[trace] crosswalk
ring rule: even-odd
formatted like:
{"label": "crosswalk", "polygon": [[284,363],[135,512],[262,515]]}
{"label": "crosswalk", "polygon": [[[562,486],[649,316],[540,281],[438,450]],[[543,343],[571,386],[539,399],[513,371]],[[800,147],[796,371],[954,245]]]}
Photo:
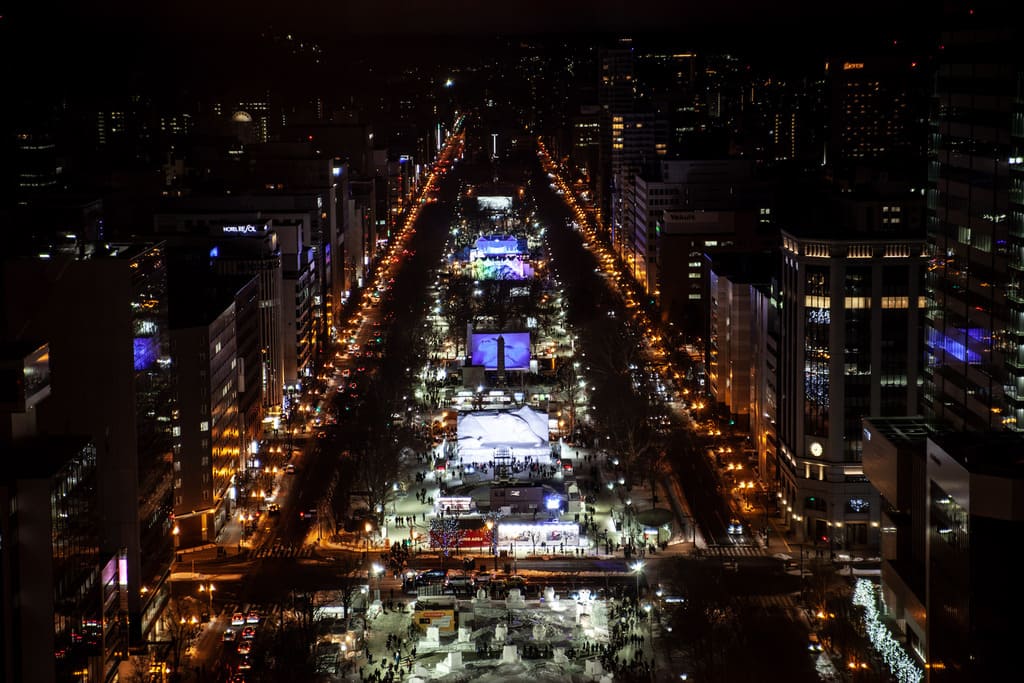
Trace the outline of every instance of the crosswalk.
{"label": "crosswalk", "polygon": [[275,544],[259,547],[252,552],[251,557],[256,558],[306,558],[313,557],[315,548],[311,545],[292,546],[292,545]]}
{"label": "crosswalk", "polygon": [[767,556],[766,550],[758,546],[752,545],[710,545],[702,549],[705,555],[711,557],[735,558],[748,557],[763,557]]}
{"label": "crosswalk", "polygon": [[745,596],[742,600],[746,605],[763,609],[767,611],[780,611],[784,612],[794,610],[798,610],[797,602],[791,594],[782,593],[778,594],[771,594],[753,595]]}

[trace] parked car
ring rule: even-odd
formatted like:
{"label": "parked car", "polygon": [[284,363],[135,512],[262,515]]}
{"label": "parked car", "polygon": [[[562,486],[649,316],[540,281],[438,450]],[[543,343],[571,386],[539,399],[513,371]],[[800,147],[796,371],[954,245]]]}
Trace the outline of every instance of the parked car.
{"label": "parked car", "polygon": [[416,577],[415,586],[438,584],[444,584],[447,578],[448,570],[432,569],[421,573]]}
{"label": "parked car", "polygon": [[473,586],[473,579],[469,574],[462,573],[449,575],[446,580],[446,585],[458,591],[469,591]]}

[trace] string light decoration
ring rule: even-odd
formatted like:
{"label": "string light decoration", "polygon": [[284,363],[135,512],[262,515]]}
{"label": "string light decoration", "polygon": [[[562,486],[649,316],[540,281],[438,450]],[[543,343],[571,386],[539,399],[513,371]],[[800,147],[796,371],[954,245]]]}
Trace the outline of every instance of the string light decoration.
{"label": "string light decoration", "polygon": [[901,683],[919,683],[923,678],[923,672],[882,622],[877,609],[877,588],[870,580],[862,578],[857,580],[852,599],[853,604],[865,608],[865,625],[871,644],[880,655],[896,679]]}

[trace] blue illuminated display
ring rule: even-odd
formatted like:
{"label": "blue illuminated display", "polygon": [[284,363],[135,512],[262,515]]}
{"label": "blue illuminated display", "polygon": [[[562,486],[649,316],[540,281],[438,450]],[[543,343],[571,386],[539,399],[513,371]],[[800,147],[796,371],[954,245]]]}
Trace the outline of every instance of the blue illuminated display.
{"label": "blue illuminated display", "polygon": [[[928,338],[929,345],[936,350],[941,350],[961,362],[966,362],[970,364],[978,364],[982,361],[979,353],[970,349],[961,341],[948,336],[935,329],[929,329]],[[975,340],[985,340],[985,331],[979,328],[972,328],[967,331],[967,336]],[[961,335],[964,331],[959,331]]]}
{"label": "blue illuminated display", "polygon": [[506,332],[502,333],[473,333],[472,338],[471,350],[472,364],[477,365],[482,365],[488,370],[498,369],[498,336],[502,337],[504,341],[504,364],[506,370],[528,370],[530,366],[530,338],[529,333],[517,332]]}
{"label": "blue illuminated display", "polygon": [[153,366],[159,354],[159,343],[157,337],[137,337],[133,339],[134,365],[134,370],[138,371],[148,369]]}

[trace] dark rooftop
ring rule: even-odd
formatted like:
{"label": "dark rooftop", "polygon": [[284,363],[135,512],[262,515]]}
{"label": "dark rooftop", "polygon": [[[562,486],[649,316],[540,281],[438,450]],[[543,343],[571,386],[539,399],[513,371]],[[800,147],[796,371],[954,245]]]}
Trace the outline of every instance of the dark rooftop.
{"label": "dark rooftop", "polygon": [[1012,432],[944,432],[931,436],[932,440],[970,472],[1014,479],[1024,478],[1024,435]]}
{"label": "dark rooftop", "polygon": [[23,479],[35,479],[53,477],[65,464],[69,459],[79,453],[92,440],[83,436],[48,436],[35,436],[17,440],[5,446],[7,467],[4,468],[3,480],[8,482]]}
{"label": "dark rooftop", "polygon": [[909,416],[905,417],[869,417],[865,418],[875,430],[896,446],[911,446],[923,444],[927,438],[939,434],[939,427],[937,423],[921,416]]}

